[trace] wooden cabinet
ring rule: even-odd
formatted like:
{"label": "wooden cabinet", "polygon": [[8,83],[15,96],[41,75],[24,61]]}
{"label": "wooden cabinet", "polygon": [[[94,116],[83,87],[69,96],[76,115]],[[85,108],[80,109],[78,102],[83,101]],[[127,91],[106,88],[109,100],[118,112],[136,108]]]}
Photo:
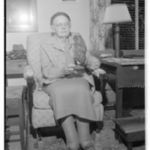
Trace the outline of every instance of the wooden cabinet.
{"label": "wooden cabinet", "polygon": [[[22,150],[23,150],[23,129],[24,131],[23,122],[23,112],[21,107],[22,99],[22,94],[23,86],[26,85],[26,82],[23,77],[23,71],[26,64],[26,60],[8,60],[6,63],[6,76],[5,80],[6,82],[5,87],[6,91],[5,104],[5,136],[5,142],[8,143],[6,142],[20,141],[21,143]],[[13,138],[14,135],[18,135],[18,138]],[[11,129],[14,128],[16,129]]]}

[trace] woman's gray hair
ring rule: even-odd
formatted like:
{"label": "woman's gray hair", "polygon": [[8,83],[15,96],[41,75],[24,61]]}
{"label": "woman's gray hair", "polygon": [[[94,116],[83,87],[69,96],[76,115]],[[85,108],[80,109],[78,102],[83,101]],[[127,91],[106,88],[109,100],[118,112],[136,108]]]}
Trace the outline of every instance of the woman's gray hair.
{"label": "woman's gray hair", "polygon": [[71,20],[71,19],[69,15],[67,13],[63,12],[58,12],[56,13],[52,16],[50,20],[50,24],[52,25],[55,18],[59,16],[63,16],[66,17],[70,22]]}

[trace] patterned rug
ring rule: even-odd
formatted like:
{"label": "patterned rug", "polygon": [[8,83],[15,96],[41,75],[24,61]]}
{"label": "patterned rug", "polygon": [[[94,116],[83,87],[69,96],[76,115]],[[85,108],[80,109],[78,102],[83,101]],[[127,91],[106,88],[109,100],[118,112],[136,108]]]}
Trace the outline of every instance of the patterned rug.
{"label": "patterned rug", "polygon": [[[112,110],[108,110],[110,111],[105,111],[104,116],[104,124],[103,128],[100,132],[100,133],[93,132],[92,134],[92,138],[93,138],[96,150],[127,150],[127,148],[123,143],[119,143],[118,140],[115,139],[114,132],[114,124],[112,120],[115,118],[115,112]],[[66,145],[63,139],[59,138],[55,137],[57,136],[46,137],[42,138],[42,141],[37,145],[36,139],[35,139],[31,136],[30,136],[29,150],[66,150]],[[5,146],[5,150],[21,150],[20,142],[18,141],[14,142],[8,142]],[[15,90],[13,88],[8,89],[11,91],[7,92],[7,98],[16,97],[14,96],[18,97],[17,93],[20,93],[21,88],[18,88],[19,92]],[[133,116],[144,116],[144,110],[132,110],[134,111],[130,112]],[[142,146],[133,147],[133,150],[145,150],[145,146],[144,145],[140,145]],[[11,106],[16,107],[16,101],[12,101],[7,103],[9,104],[7,105]],[[9,127],[9,130],[12,131],[18,130],[18,126],[13,126]],[[19,135],[15,135],[8,138],[12,139],[15,140],[15,139],[19,139]]]}
{"label": "patterned rug", "polygon": [[[125,146],[124,143],[119,143],[119,141],[115,139],[114,132],[114,124],[112,120],[114,117],[114,111],[106,111],[104,117],[104,124],[103,128],[100,132],[100,133],[93,132],[92,135],[93,140],[95,145],[96,150],[127,150],[126,144]],[[29,150],[66,150],[66,145],[63,139],[62,138],[58,138],[55,136],[47,137],[43,137],[41,143],[40,141],[37,145],[36,139],[35,139],[31,136],[30,136]],[[21,150],[20,146],[20,142],[10,142],[12,143],[8,143],[8,146],[6,150]],[[139,145],[141,146],[133,147],[133,150],[145,150],[145,146],[143,145]],[[135,114],[141,116],[143,115],[143,110],[141,110],[135,111],[134,109],[133,114]],[[11,130],[17,130],[17,127],[11,127]],[[19,138],[16,136],[12,137],[9,137],[12,139]]]}

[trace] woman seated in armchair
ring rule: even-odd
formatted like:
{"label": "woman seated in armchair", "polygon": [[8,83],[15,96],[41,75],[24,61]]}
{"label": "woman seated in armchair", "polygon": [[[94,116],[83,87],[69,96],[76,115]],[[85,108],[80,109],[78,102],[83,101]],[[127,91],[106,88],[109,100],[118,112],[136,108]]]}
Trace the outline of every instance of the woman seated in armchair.
{"label": "woman seated in armchair", "polygon": [[[99,68],[100,64],[99,60],[92,56],[88,53],[83,39],[80,34],[70,32],[71,26],[71,20],[68,14],[61,12],[57,12],[52,16],[50,21],[51,27],[53,32],[48,34],[48,37],[40,43],[40,50],[39,54],[40,58],[40,63],[36,62],[39,69],[38,63],[40,66],[39,73],[33,66],[34,75],[37,80],[39,90],[41,89],[45,91],[50,97],[52,97],[49,103],[52,107],[54,111],[54,116],[56,121],[61,124],[65,134],[67,143],[68,150],[77,150],[81,147],[85,150],[95,150],[94,145],[90,135],[89,126],[90,121],[96,121],[97,119],[95,111],[92,105],[93,97],[92,89],[93,85],[89,77],[90,77],[89,72],[96,73],[95,70]],[[35,63],[33,59],[37,54],[33,57],[34,53],[31,57],[31,52],[28,56],[29,62],[31,65]],[[32,47],[29,48],[32,49]]]}

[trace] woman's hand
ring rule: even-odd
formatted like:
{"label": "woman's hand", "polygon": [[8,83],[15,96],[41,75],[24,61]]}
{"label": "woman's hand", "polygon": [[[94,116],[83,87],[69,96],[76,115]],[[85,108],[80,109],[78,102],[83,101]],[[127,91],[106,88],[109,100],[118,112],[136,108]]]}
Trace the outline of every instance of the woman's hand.
{"label": "woman's hand", "polygon": [[58,78],[62,78],[68,75],[73,73],[74,71],[73,67],[69,67],[65,66],[67,67],[56,68],[58,67],[52,68],[54,69],[48,70],[50,71],[45,73],[45,77],[46,77],[50,80],[57,79]]}
{"label": "woman's hand", "polygon": [[61,72],[62,77],[63,76],[69,75],[73,73],[74,73],[74,66],[68,66],[64,68],[63,68]]}
{"label": "woman's hand", "polygon": [[74,71],[74,69],[69,67],[64,69],[64,74],[67,75],[72,74]]}

